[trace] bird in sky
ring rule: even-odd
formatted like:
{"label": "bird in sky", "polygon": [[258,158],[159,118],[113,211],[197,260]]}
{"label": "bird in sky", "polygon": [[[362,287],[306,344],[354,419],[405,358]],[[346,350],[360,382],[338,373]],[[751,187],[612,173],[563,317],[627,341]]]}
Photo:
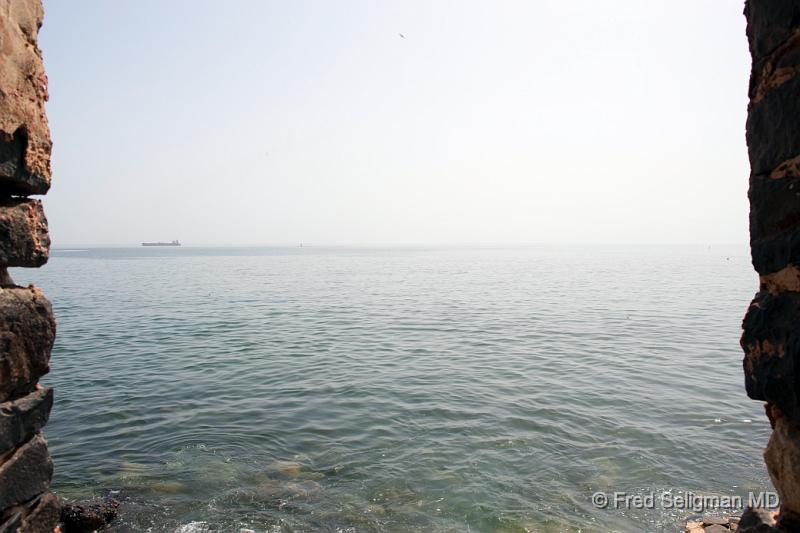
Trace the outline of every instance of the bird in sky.
{"label": "bird in sky", "polygon": [[405,38],[404,34],[400,33],[398,34],[400,38],[405,39],[406,37]]}

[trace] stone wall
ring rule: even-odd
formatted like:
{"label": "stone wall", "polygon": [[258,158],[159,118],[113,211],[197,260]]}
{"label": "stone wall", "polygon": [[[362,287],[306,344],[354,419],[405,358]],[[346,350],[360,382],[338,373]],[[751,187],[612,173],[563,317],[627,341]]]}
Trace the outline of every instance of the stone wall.
{"label": "stone wall", "polygon": [[38,384],[39,378],[48,372],[50,353],[55,337],[55,323],[50,303],[37,288],[16,286],[8,274],[7,267],[39,267],[47,261],[49,250],[48,228],[41,201],[27,196],[45,194],[50,186],[50,135],[44,107],[47,96],[47,80],[36,38],[44,16],[41,0],[0,0],[0,532],[50,532],[58,525],[59,501],[49,490],[53,467],[42,432],[53,402],[53,391]]}
{"label": "stone wall", "polygon": [[800,530],[800,0],[747,0],[745,8],[749,46],[752,58],[746,138],[751,167],[749,195],[752,262],[760,277],[760,287],[746,314],[741,344],[745,352],[744,367],[746,390],[751,398],[764,401],[773,432],[764,455],[769,473],[782,502],[777,526],[784,531]]}

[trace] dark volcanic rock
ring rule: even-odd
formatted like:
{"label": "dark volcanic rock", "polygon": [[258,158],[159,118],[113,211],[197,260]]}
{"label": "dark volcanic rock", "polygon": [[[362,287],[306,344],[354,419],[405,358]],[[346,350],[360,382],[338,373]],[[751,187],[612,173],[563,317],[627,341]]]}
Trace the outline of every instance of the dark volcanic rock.
{"label": "dark volcanic rock", "polygon": [[80,504],[67,504],[63,506],[61,513],[61,520],[63,524],[63,533],[88,533],[96,530],[101,529],[111,523],[118,515],[119,502],[112,499],[102,502],[95,502]]}
{"label": "dark volcanic rock", "polygon": [[796,98],[800,88],[800,78],[795,77],[768,92],[761,101],[751,106],[746,125],[746,135],[752,173],[755,176],[769,173],[781,163],[800,154],[800,138],[794,129],[800,118],[800,101]]}
{"label": "dark volcanic rock", "polygon": [[800,40],[800,33],[795,32],[789,40],[783,43],[770,55],[758,60],[753,60],[748,95],[751,100],[751,108],[759,103],[768,92],[796,76],[800,67],[800,49],[797,45]]}
{"label": "dark volcanic rock", "polygon": [[743,364],[746,390],[751,398],[767,402],[766,409],[773,431],[764,454],[766,465],[781,502],[777,523],[773,523],[772,514],[749,509],[742,517],[738,531],[744,533],[784,531],[800,531],[800,387],[800,0],[746,0],[747,33],[752,59],[746,137],[751,168],[749,196],[750,204],[750,240],[753,264],[760,275],[760,287],[744,318],[741,345],[745,353]]}
{"label": "dark volcanic rock", "polygon": [[40,431],[47,422],[53,401],[53,394],[52,389],[40,388],[32,393],[16,400],[0,403],[0,456],[11,450]]}
{"label": "dark volcanic rock", "polygon": [[47,449],[46,442],[40,433],[21,446],[4,462],[0,466],[0,509],[2,509],[28,501],[47,490],[53,471],[53,465]]}
{"label": "dark volcanic rock", "polygon": [[29,199],[10,198],[0,201],[0,267],[38,267],[46,263],[49,255],[50,240],[48,232],[47,221],[44,214],[41,201]]}
{"label": "dark volcanic rock", "polygon": [[800,263],[800,137],[797,126],[800,122],[800,23],[800,3],[796,0],[748,0],[745,10],[748,20],[747,31],[753,60],[749,91],[750,101],[746,126],[746,137],[751,167],[749,198],[751,207],[750,222],[752,257],[754,266],[760,274],[775,272],[792,263]]}
{"label": "dark volcanic rock", "polygon": [[753,266],[761,274],[766,274],[780,270],[790,263],[800,264],[800,200],[800,177],[789,177],[774,179],[764,176],[751,177],[749,196],[751,205],[750,218],[750,234]]}
{"label": "dark volcanic rock", "polygon": [[774,526],[775,522],[772,516],[772,513],[763,509],[756,509],[749,506],[742,515],[738,525],[737,533],[780,533]]}
{"label": "dark volcanic rock", "polygon": [[8,288],[0,288],[0,402],[26,395],[36,390],[37,380],[49,371],[49,358],[55,336],[55,324],[50,303],[37,288],[31,286],[27,288],[18,287]]}
{"label": "dark volcanic rock", "polygon": [[748,0],[745,5],[745,14],[747,18],[747,34],[751,53],[755,61],[761,59],[773,51],[790,36],[794,29],[800,26],[800,4],[795,0]]}
{"label": "dark volcanic rock", "polygon": [[797,395],[799,383],[796,371],[800,366],[800,293],[788,292],[773,294],[763,291],[758,293],[750,306],[744,319],[741,345],[746,355],[743,362],[747,394],[753,399],[767,401],[776,405],[787,416],[800,421],[800,412]]}

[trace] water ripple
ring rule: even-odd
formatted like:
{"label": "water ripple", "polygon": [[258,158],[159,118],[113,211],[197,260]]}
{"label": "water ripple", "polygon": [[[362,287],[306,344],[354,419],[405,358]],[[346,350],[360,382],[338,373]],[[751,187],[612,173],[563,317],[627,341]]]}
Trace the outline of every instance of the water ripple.
{"label": "water ripple", "polygon": [[14,279],[39,283],[55,304],[59,329],[48,384],[56,387],[56,402],[47,433],[57,467],[54,488],[68,498],[113,493],[123,501],[124,515],[114,531],[406,531],[584,531],[631,530],[672,531],[686,513],[657,509],[625,512],[595,509],[588,498],[595,490],[729,492],[769,487],[759,452],[769,432],[759,405],[746,399],[742,385],[738,342],[740,318],[757,285],[745,250],[698,247],[587,248],[534,247],[513,249],[96,249],[55,252],[42,271],[17,270]]}

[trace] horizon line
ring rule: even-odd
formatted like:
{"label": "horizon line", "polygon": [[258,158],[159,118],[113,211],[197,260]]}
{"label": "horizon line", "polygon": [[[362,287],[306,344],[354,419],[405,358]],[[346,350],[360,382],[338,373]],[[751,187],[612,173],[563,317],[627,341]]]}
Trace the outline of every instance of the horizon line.
{"label": "horizon line", "polygon": [[[325,243],[309,243],[305,242],[289,243],[184,243],[180,243],[180,248],[262,248],[266,247],[277,248],[333,248],[412,247],[523,247],[546,246],[738,246],[749,247],[749,242],[679,242],[675,241],[655,242],[625,242],[617,241],[595,242],[576,241],[556,242],[541,241],[541,242],[431,242],[397,242]],[[51,245],[51,249],[96,248],[142,248],[142,242],[137,243],[91,243]]]}

